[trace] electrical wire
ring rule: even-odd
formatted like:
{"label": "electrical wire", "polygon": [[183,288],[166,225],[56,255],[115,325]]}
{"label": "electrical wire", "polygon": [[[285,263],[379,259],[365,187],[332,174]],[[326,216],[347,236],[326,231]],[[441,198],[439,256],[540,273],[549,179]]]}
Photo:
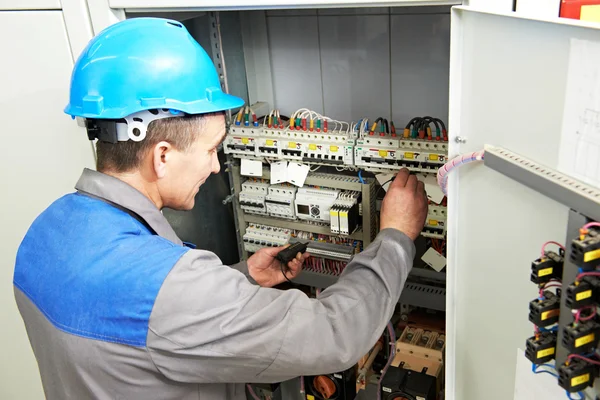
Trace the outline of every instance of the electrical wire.
{"label": "electrical wire", "polygon": [[555,377],[556,378],[558,378],[558,374],[554,372],[545,370],[539,370],[538,372],[537,368],[542,367],[547,367],[556,370],[554,366],[550,364],[543,364],[537,365],[532,363],[532,372],[536,374],[546,373],[551,375]]}
{"label": "electrical wire", "polygon": [[596,365],[600,365],[600,361],[591,359],[587,357],[581,356],[583,355],[574,354],[570,354],[568,357],[569,360],[573,358],[580,359],[592,364]]}
{"label": "electrical wire", "polygon": [[381,190],[385,190],[384,188],[386,184],[390,183],[394,180],[393,179],[389,179],[382,184],[381,185],[378,189],[376,193],[375,199],[376,198],[379,196]]}
{"label": "electrical wire", "polygon": [[388,361],[383,369],[378,382],[377,400],[381,400],[381,384],[385,375],[387,371],[391,365],[395,357],[396,351],[396,338],[393,326],[391,322],[387,323],[387,328],[389,336],[390,354],[389,353]]}
{"label": "electrical wire", "polygon": [[565,251],[565,247],[561,244],[555,241],[548,241],[544,243],[541,248],[541,257],[543,258],[545,255],[545,247],[550,244],[554,244],[556,245],[564,251]]}
{"label": "electrical wire", "polygon": [[568,399],[571,400],[585,400],[585,395],[582,391],[578,392],[577,393],[579,397],[580,395],[579,399],[573,399],[575,398],[571,397],[571,393],[567,391],[565,391]]}
{"label": "electrical wire", "polygon": [[591,222],[586,224],[581,228],[585,230],[586,230],[590,228],[591,227],[600,227],[600,222]]}
{"label": "electrical wire", "polygon": [[[589,306],[583,307],[577,310],[576,313],[575,319],[575,323],[577,323],[580,321],[584,321],[582,322],[588,321],[592,319],[596,316],[596,307],[594,304],[593,306]],[[585,310],[591,310],[591,314],[585,317],[581,317],[581,313]]]}
{"label": "electrical wire", "polygon": [[361,184],[365,184],[365,182],[362,176],[362,170],[359,169],[358,172],[358,177]]}
{"label": "electrical wire", "polygon": [[437,181],[443,193],[447,196],[447,186],[448,174],[453,170],[461,165],[476,161],[482,161],[484,158],[484,150],[465,154],[454,158],[445,164],[438,170],[437,175]]}
{"label": "electrical wire", "polygon": [[249,384],[247,384],[247,388],[250,394],[254,400],[261,400],[256,394],[253,389],[251,385]]}

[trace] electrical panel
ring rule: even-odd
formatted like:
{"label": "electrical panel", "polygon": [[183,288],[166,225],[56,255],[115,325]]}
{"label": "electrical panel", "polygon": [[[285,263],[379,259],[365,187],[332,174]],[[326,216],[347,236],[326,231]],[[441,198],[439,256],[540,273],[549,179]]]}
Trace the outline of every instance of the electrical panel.
{"label": "electrical panel", "polygon": [[267,194],[265,201],[268,215],[275,217],[290,219],[295,219],[296,217],[295,201],[297,189],[294,185],[275,184],[268,187]]}
{"label": "electrical panel", "polygon": [[239,195],[239,202],[241,207],[244,212],[258,214],[262,214],[266,215],[268,213],[266,201],[269,185],[266,181],[262,180],[252,179],[253,180],[248,180],[242,184],[242,189]]}
{"label": "electrical panel", "polygon": [[288,229],[251,223],[247,228],[243,238],[244,247],[247,252],[255,252],[264,247],[278,247],[283,246],[289,243],[291,237],[292,231]]}
{"label": "electrical panel", "polygon": [[[565,246],[555,242],[547,242],[542,246],[541,257],[532,262],[530,280],[539,286],[539,296],[530,302],[529,320],[534,324],[534,335],[526,340],[526,356],[532,363],[532,372],[537,373],[549,373],[557,377],[558,384],[569,393],[579,392],[580,397],[586,388],[593,385],[595,378],[599,376],[600,359],[596,352],[600,339],[600,320],[597,315],[600,291],[600,271],[596,271],[591,265],[597,264],[600,257],[598,242],[600,230],[600,224],[592,222],[581,227],[579,236],[571,241],[567,260]],[[577,270],[574,281],[564,281],[565,273],[573,269]],[[552,361],[558,358],[559,351],[565,351],[564,360],[553,365]],[[547,245],[558,245],[558,251],[546,250]]]}

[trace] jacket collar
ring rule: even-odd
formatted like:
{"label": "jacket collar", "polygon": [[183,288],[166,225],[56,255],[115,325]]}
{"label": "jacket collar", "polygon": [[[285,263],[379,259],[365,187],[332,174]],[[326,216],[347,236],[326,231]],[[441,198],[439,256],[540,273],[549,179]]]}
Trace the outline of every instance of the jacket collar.
{"label": "jacket collar", "polygon": [[160,210],[143,194],[128,184],[114,177],[92,170],[85,168],[75,187],[77,191],[102,199],[133,212],[149,225],[158,235],[178,245],[184,245],[178,237]]}

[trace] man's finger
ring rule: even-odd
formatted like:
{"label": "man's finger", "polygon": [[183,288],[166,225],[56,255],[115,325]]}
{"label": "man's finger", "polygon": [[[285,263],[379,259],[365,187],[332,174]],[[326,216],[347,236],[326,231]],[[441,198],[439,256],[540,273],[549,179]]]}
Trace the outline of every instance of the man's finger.
{"label": "man's finger", "polygon": [[390,185],[391,186],[402,187],[406,186],[406,184],[410,174],[408,169],[404,168],[402,168],[397,174],[394,178]]}
{"label": "man's finger", "polygon": [[424,184],[424,182],[419,180],[418,180],[416,189],[416,193],[425,193]]}
{"label": "man's finger", "polygon": [[410,175],[408,179],[407,178],[406,188],[411,191],[414,192],[416,192],[418,179],[417,178],[415,175]]}

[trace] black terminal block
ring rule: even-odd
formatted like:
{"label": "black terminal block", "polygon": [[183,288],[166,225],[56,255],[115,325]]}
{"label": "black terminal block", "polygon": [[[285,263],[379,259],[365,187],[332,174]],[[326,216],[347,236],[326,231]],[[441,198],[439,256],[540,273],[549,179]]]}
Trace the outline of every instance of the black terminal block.
{"label": "black terminal block", "polygon": [[308,246],[307,243],[297,242],[282,250],[277,254],[275,258],[285,265],[289,262],[293,260],[296,256],[298,252],[302,253],[306,252]]}
{"label": "black terminal block", "polygon": [[579,267],[585,271],[589,271],[594,270],[596,266],[600,263],[600,230],[592,228],[588,232],[582,239],[580,238],[572,241],[571,248],[570,260]]}
{"label": "black terminal block", "polygon": [[568,286],[565,292],[565,305],[571,309],[577,309],[596,303],[600,293],[600,278],[593,276],[584,276],[581,281],[577,281]]}
{"label": "black terminal block", "polygon": [[559,376],[558,381],[560,386],[567,391],[572,393],[580,391],[592,385],[594,380],[597,376],[598,368],[592,364],[587,362],[587,361],[576,358],[570,358],[565,364],[561,365],[558,371]]}
{"label": "black terminal block", "polygon": [[568,352],[576,354],[588,353],[595,348],[599,339],[600,329],[600,325],[594,321],[587,321],[582,323],[566,325],[563,329],[562,345],[570,351]]}
{"label": "black terminal block", "polygon": [[550,291],[544,291],[542,299],[535,299],[530,302],[529,307],[529,321],[539,327],[545,327],[554,324],[559,320],[560,306],[560,296],[555,295]]}
{"label": "black terminal block", "polygon": [[531,276],[530,278],[533,283],[540,284],[549,282],[552,279],[561,279],[563,270],[564,260],[564,253],[561,249],[560,254],[550,251],[545,252],[544,256],[532,262],[531,271]]}
{"label": "black terminal block", "polygon": [[538,365],[543,364],[555,358],[557,338],[556,332],[543,332],[538,335],[530,337],[526,342],[526,348],[525,355],[532,363]]}

